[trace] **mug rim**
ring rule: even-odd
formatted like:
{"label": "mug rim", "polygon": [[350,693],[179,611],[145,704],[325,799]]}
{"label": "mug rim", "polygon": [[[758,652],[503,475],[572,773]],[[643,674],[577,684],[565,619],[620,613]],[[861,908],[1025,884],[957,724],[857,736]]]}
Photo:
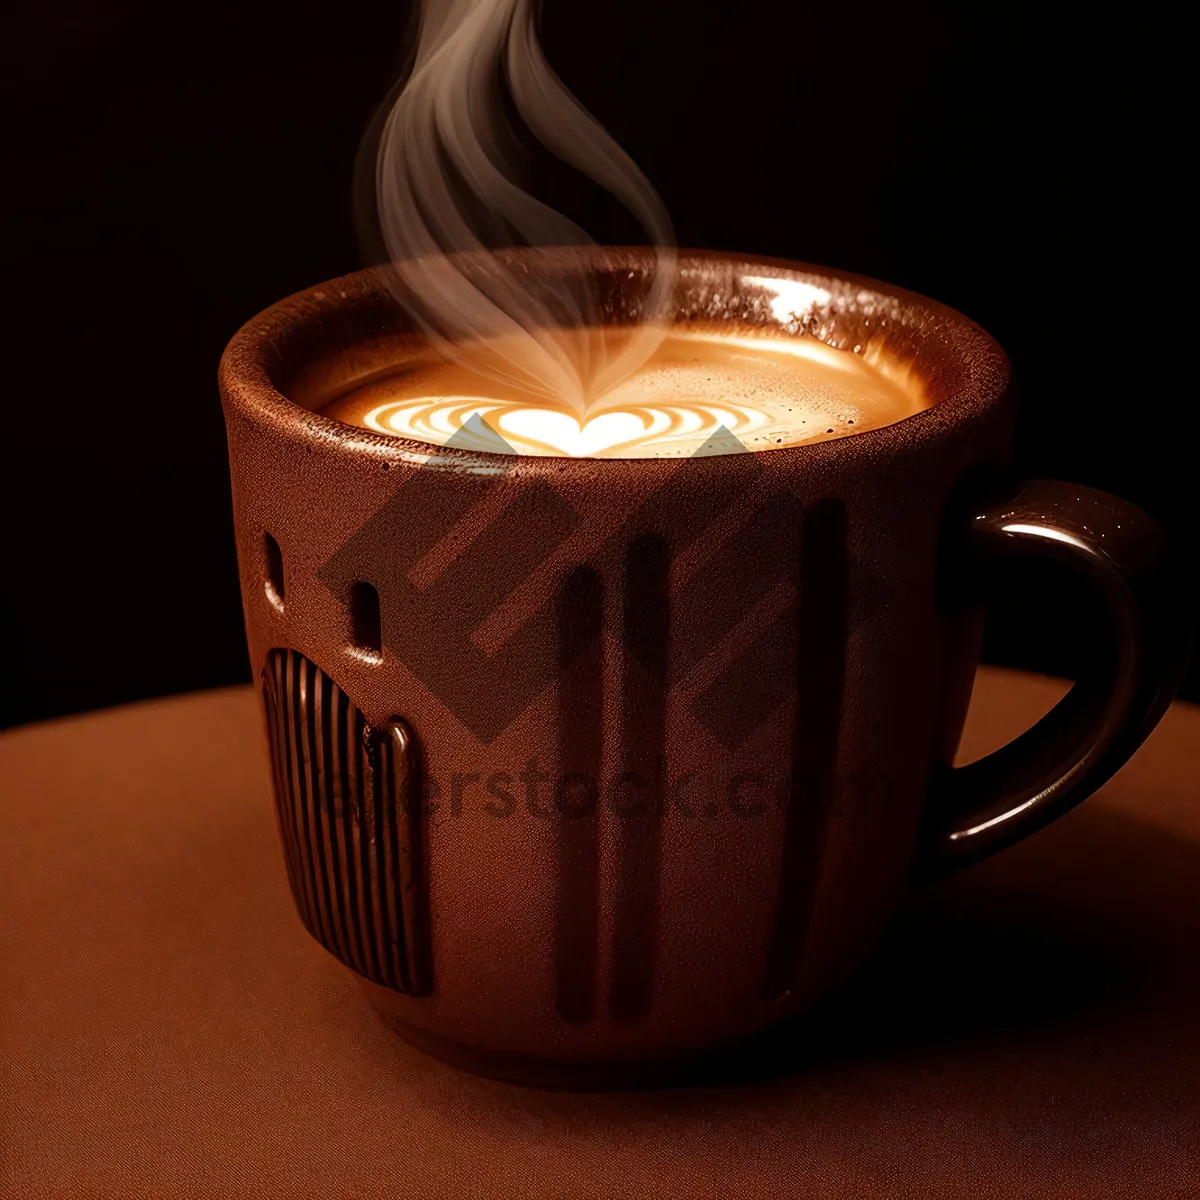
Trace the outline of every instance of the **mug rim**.
{"label": "mug rim", "polygon": [[[752,450],[782,467],[787,459],[836,461],[839,456],[887,455],[916,447],[927,449],[1002,403],[1012,388],[1011,365],[1001,346],[986,331],[955,309],[923,295],[858,273],[775,257],[682,248],[677,251],[678,271],[708,273],[717,265],[740,279],[763,275],[810,284],[828,293],[840,316],[882,301],[910,320],[903,329],[928,361],[918,370],[934,400],[926,408],[886,425],[830,439]],[[274,383],[273,374],[296,360],[294,344],[330,314],[361,301],[389,301],[377,268],[367,268],[323,282],[281,299],[245,322],[228,343],[218,367],[219,387],[227,411],[321,443],[332,443],[387,461],[427,462],[433,456],[449,470],[494,470],[500,462],[519,462],[522,474],[556,474],[578,470],[580,464],[641,469],[672,468],[685,459],[674,457],[619,458],[528,455],[444,446],[350,425],[298,404]],[[517,256],[564,253],[594,260],[598,268],[623,268],[644,263],[653,248],[597,246],[510,251]],[[701,468],[729,455],[686,458]],[[787,331],[781,322],[774,326],[786,336],[814,336]]]}

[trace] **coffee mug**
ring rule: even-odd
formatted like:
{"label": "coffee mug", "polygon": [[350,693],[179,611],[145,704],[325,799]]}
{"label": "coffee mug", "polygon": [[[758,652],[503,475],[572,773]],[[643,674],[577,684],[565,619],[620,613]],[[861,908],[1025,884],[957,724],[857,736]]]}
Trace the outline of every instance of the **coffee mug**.
{"label": "coffee mug", "polygon": [[[406,320],[370,271],[287,298],[252,320],[234,337],[220,365],[250,659],[263,696],[278,824],[291,891],[308,932],[357,976],[374,1004],[406,1039],[454,1063],[494,1076],[557,1086],[593,1086],[655,1079],[802,1010],[848,976],[875,944],[913,877],[962,868],[1036,831],[1096,790],[1135,750],[1167,707],[1187,656],[1187,607],[1160,529],[1132,505],[1082,486],[1007,481],[1015,402],[1006,356],[985,332],[943,305],[874,281],[783,262],[693,252],[680,257],[676,319],[680,325],[746,324],[860,353],[882,351],[920,378],[933,405],[890,426],[818,443],[676,460],[531,457],[417,443],[337,423],[314,410],[388,360]],[[950,767],[969,703],[988,592],[998,571],[1049,561],[1076,572],[1097,590],[1111,619],[1111,635],[1063,702],[1014,743],[966,768]],[[530,269],[580,271],[616,294],[653,261],[637,249],[576,251]]]}

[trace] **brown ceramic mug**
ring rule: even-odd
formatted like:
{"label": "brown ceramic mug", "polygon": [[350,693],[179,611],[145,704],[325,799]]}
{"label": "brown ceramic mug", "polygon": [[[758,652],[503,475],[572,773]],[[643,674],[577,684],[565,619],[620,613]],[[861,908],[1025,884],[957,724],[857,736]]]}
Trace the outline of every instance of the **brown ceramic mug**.
{"label": "brown ceramic mug", "polygon": [[[277,813],[290,885],[307,930],[354,973],[403,1036],[445,1058],[488,1074],[575,1087],[650,1076],[793,1015],[846,976],[873,946],[913,875],[959,868],[1029,835],[1085,798],[1133,753],[1167,706],[1184,664],[1187,620],[1158,526],[1131,505],[1092,490],[1052,483],[1005,485],[1015,406],[1006,357],[984,331],[940,304],[875,282],[779,262],[699,254],[681,256],[678,322],[781,324],[752,279],[810,284],[812,309],[781,330],[847,348],[877,343],[920,375],[934,405],[888,427],[818,444],[676,461],[522,457],[431,447],[346,426],[312,411],[385,360],[405,320],[367,271],[289,298],[247,323],[221,362],[242,586],[252,663],[264,698]],[[950,769],[971,691],[989,578],[1019,560],[1064,563],[1095,585],[1112,617],[1112,638],[1061,704],[1012,745],[965,769]],[[647,268],[639,252],[600,250],[571,261],[614,289]]]}

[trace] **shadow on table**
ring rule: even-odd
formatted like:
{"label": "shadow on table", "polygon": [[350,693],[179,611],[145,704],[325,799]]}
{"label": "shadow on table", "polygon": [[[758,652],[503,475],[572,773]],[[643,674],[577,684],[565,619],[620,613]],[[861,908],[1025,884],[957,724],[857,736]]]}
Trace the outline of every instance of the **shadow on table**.
{"label": "shadow on table", "polygon": [[[1097,808],[1079,811],[1066,824],[960,876],[916,892],[886,942],[854,979],[811,1012],[775,1028],[679,1079],[675,1087],[716,1088],[759,1083],[838,1064],[901,1055],[912,1057],[935,1047],[954,1050],[1008,1044],[1014,1049],[1058,1031],[1065,1038],[1082,1025],[1120,1031],[1139,1021],[1146,994],[1166,988],[1172,995],[1171,1009],[1185,1008],[1198,992],[1194,948],[1200,935],[1200,847],[1121,814]],[[1159,1035],[1152,1023],[1137,1025],[1142,1050]]]}

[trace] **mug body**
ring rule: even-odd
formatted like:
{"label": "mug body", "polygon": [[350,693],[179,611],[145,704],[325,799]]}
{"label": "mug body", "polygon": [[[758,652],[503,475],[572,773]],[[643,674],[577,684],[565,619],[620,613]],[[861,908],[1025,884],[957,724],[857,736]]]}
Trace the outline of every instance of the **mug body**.
{"label": "mug body", "polygon": [[[892,426],[817,444],[671,461],[540,458],[436,448],[345,426],[312,411],[392,353],[404,320],[368,272],[291,297],[247,324],[221,364],[240,568],[252,665],[262,691],[280,834],[290,884],[306,928],[363,983],[402,1034],[444,1056],[491,1073],[571,1084],[627,1067],[635,1071],[747,1036],[809,1004],[853,969],[874,944],[906,886],[931,773],[954,756],[978,657],[979,613],[955,611],[945,598],[957,497],[1006,464],[1014,415],[1006,359],[984,332],[943,306],[877,283],[777,262],[698,254],[681,258],[678,322],[732,323],[887,357],[920,380],[933,406]],[[646,266],[638,252],[605,250],[581,257],[578,268],[619,279]]]}

